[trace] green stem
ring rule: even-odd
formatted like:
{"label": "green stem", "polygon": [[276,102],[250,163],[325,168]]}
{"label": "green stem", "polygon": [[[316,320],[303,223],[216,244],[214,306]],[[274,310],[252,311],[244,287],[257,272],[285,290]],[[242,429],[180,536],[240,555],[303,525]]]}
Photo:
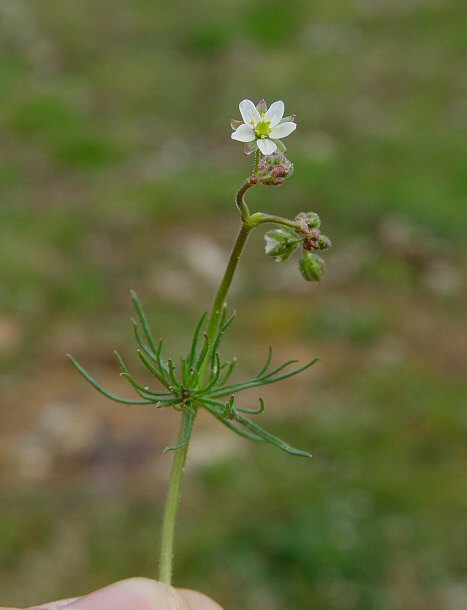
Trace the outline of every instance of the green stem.
{"label": "green stem", "polygon": [[259,171],[260,154],[260,150],[258,148],[255,153],[255,162],[253,171],[253,175],[256,177]]}
{"label": "green stem", "polygon": [[[222,310],[227,294],[232,282],[242,252],[252,227],[245,223],[242,223],[232,250],[230,256],[224,275],[213,302],[207,329],[207,335],[211,345],[216,334]],[[200,373],[200,379],[202,379],[205,371],[203,369]],[[208,357],[205,362],[208,362]]]}
{"label": "green stem", "polygon": [[[189,440],[184,446],[175,451],[165,509],[162,528],[160,557],[159,580],[170,585],[172,581],[172,571],[174,539],[176,519],[180,497],[181,484],[189,445]],[[178,440],[180,441],[190,415],[185,411],[182,418]]]}
{"label": "green stem", "polygon": [[[176,518],[180,497],[181,484],[191,435],[191,429],[188,438],[183,446],[176,450],[173,462],[165,511],[163,520],[160,557],[159,580],[164,583],[171,584],[175,528]],[[243,195],[253,185],[248,179],[238,192],[236,198],[236,202],[241,215],[242,223],[229,258],[224,275],[214,298],[211,308],[207,330],[207,335],[210,345],[213,343],[217,330],[224,303],[249,234],[255,225],[249,222],[250,216],[248,208]],[[185,411],[182,419],[178,441],[181,442],[188,423],[188,418],[194,417]],[[198,376],[202,382],[206,374],[207,364],[210,359],[208,354]]]}
{"label": "green stem", "polygon": [[291,228],[297,231],[301,231],[301,225],[297,222],[280,216],[267,214],[259,212],[252,214],[249,218],[251,226],[260,226],[261,224],[272,223],[286,226]]}

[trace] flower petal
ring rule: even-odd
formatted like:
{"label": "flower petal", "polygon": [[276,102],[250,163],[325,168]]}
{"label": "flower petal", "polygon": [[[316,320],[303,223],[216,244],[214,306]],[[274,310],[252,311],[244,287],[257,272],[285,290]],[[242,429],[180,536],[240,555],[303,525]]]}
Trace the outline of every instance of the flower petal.
{"label": "flower petal", "polygon": [[277,148],[276,144],[269,139],[258,139],[257,142],[258,147],[262,153],[265,156],[273,154],[277,149]]}
{"label": "flower petal", "polygon": [[284,101],[277,101],[272,104],[268,110],[265,115],[265,119],[271,121],[271,127],[275,127],[279,123],[282,118],[284,114]]}
{"label": "flower petal", "polygon": [[250,142],[255,140],[255,134],[253,129],[250,125],[242,124],[231,134],[231,138],[238,141],[243,142]]}
{"label": "flower petal", "polygon": [[251,100],[245,99],[240,102],[239,106],[240,112],[244,121],[246,125],[251,125],[251,121],[253,120],[255,124],[261,120],[261,117],[253,102]]}
{"label": "flower petal", "polygon": [[271,138],[283,138],[291,134],[297,127],[296,123],[290,122],[285,122],[287,123],[282,123],[274,127],[271,132],[270,135]]}

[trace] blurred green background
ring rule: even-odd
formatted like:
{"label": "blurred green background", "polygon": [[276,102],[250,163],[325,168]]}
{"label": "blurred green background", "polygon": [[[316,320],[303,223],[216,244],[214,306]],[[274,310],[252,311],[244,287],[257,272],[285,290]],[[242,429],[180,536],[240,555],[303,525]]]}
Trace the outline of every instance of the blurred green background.
{"label": "blurred green background", "polygon": [[252,237],[228,303],[239,316],[225,344],[225,355],[241,354],[238,376],[254,373],[271,343],[276,359],[321,357],[322,362],[297,380],[266,388],[265,426],[315,455],[309,462],[285,456],[273,448],[247,445],[204,416],[198,419],[182,501],[176,553],[176,583],[207,592],[229,610],[458,610],[467,603],[465,572],[466,506],[465,463],[465,286],[465,161],[467,6],[462,0],[320,0],[195,2],[134,0],[89,2],[4,0],[0,1],[1,52],[0,69],[1,189],[0,260],[0,602],[21,606],[80,593],[133,574],[155,577],[160,523],[171,458],[161,450],[175,438],[178,417],[145,409],[119,407],[96,394],[71,368],[63,355],[70,351],[108,387],[125,393],[112,352],[115,347],[137,367],[131,335],[129,289],[136,288],[155,327],[175,354],[186,350],[192,325],[209,303],[238,224],[232,196],[251,168],[240,144],[230,140],[229,122],[242,98],[285,99],[287,113],[296,112],[299,129],[286,140],[296,173],[283,187],[250,190],[250,208],[293,216],[301,210],[317,210],[335,246],[326,256],[328,273],[318,286],[302,282],[295,259],[279,266],[264,256],[262,230]]}

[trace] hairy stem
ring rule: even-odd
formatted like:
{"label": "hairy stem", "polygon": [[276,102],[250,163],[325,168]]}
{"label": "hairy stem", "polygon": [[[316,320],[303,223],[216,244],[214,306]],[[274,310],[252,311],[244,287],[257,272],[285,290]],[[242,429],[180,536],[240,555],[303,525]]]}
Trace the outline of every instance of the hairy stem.
{"label": "hairy stem", "polygon": [[253,175],[256,177],[259,171],[260,153],[259,147],[255,153],[255,162],[253,171]]}

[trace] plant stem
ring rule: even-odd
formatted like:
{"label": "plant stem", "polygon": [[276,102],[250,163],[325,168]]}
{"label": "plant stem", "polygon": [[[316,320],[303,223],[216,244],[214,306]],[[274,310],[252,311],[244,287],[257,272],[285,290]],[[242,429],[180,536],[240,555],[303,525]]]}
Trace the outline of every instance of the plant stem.
{"label": "plant stem", "polygon": [[288,219],[277,215],[272,215],[259,212],[250,216],[250,221],[253,226],[259,226],[262,224],[270,223],[287,226],[297,231],[301,231],[301,225],[297,221]]}
{"label": "plant stem", "polygon": [[253,171],[253,175],[256,177],[259,171],[260,153],[259,147],[255,153],[255,162]]}
{"label": "plant stem", "polygon": [[[181,486],[188,448],[189,441],[184,446],[175,451],[165,509],[162,528],[159,576],[159,580],[170,585],[172,580],[172,568],[175,527],[180,495]],[[179,436],[180,441],[188,416],[188,412],[184,412],[182,418]]]}
{"label": "plant stem", "polygon": [[[228,263],[222,280],[214,299],[211,310],[207,331],[207,335],[210,343],[214,340],[225,300],[233,279],[242,252],[247,240],[249,234],[252,228],[243,222],[238,233],[236,240],[232,249]],[[205,375],[200,373],[200,379]],[[205,362],[209,360],[207,358]]]}
{"label": "plant stem", "polygon": [[[176,519],[180,497],[181,484],[190,440],[190,436],[184,446],[176,450],[173,462],[162,528],[159,576],[160,581],[168,584],[172,583],[172,571],[174,540]],[[253,185],[248,179],[238,192],[236,198],[236,202],[240,212],[242,223],[233,247],[221,282],[214,298],[211,308],[207,330],[207,335],[210,346],[213,343],[217,330],[224,303],[249,234],[254,227],[248,221],[250,217],[248,208],[243,198],[244,193]],[[179,441],[181,441],[183,432],[187,423],[188,413],[184,411],[179,434]],[[199,373],[201,383],[206,375],[207,365],[210,360],[207,356]]]}

